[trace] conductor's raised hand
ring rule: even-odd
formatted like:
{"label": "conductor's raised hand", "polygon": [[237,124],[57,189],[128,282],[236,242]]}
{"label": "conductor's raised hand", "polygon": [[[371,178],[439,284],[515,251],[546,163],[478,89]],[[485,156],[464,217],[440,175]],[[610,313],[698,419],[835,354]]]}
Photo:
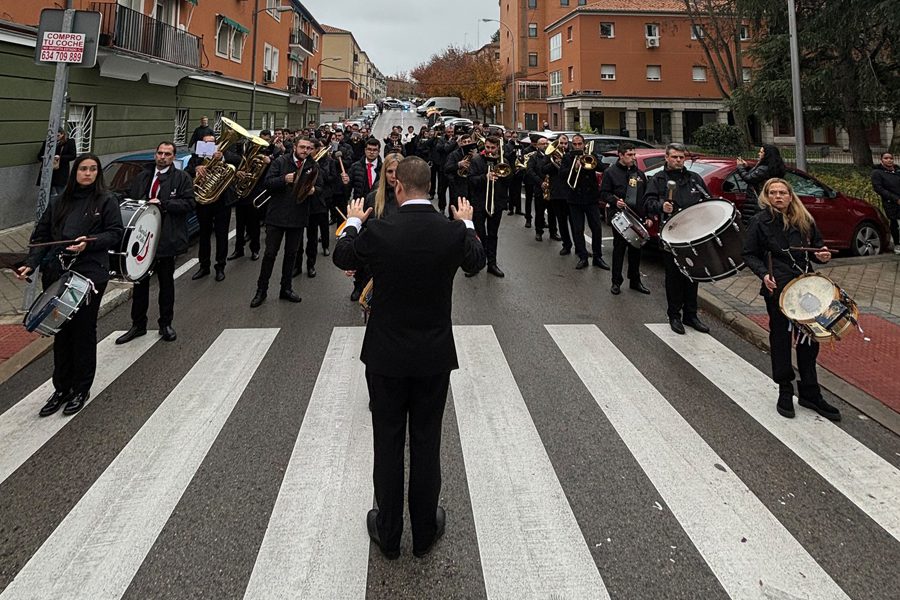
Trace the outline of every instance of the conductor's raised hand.
{"label": "conductor's raised hand", "polygon": [[365,202],[365,198],[360,198],[353,200],[348,204],[347,211],[347,216],[348,220],[351,218],[358,218],[361,222],[365,222],[369,217],[373,211],[372,207],[366,208],[364,206]]}
{"label": "conductor's raised hand", "polygon": [[458,197],[458,207],[454,207],[451,205],[451,211],[455,220],[472,220],[474,211],[469,201],[464,197]]}

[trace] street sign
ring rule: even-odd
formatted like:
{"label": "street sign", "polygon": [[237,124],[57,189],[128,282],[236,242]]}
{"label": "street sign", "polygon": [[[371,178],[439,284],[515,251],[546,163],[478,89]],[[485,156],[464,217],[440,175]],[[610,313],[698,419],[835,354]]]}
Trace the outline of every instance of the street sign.
{"label": "street sign", "polygon": [[40,47],[40,60],[43,62],[54,62],[81,63],[83,59],[86,35],[82,33],[44,32]]}
{"label": "street sign", "polygon": [[37,64],[44,65],[64,62],[78,68],[93,68],[96,64],[97,52],[100,33],[101,13],[93,11],[73,11],[74,17],[71,29],[67,32],[63,26],[64,9],[43,9],[41,14],[34,59]]}

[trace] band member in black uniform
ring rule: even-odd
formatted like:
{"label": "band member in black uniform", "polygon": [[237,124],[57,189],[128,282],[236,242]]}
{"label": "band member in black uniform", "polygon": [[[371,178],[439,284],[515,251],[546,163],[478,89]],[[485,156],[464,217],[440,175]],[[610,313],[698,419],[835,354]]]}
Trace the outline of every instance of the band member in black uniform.
{"label": "band member in black uniform", "polygon": [[[543,241],[543,233],[545,228],[549,229],[551,241],[562,241],[557,226],[556,205],[551,202],[551,196],[546,193],[547,189],[544,184],[549,182],[545,180],[546,175],[542,175],[546,162],[542,159],[546,157],[542,150],[540,159],[537,152],[530,161],[536,166],[531,171],[531,176],[528,180],[532,190],[535,221],[535,241]],[[549,142],[545,142],[542,145],[545,150]]]}
{"label": "band member in black uniform", "polygon": [[338,130],[334,132],[331,142],[331,153],[340,152],[343,160],[346,165],[352,164],[356,158],[361,157],[363,153],[364,142],[359,143],[359,152],[352,143],[348,143],[343,132]]}
{"label": "band member in black uniform", "polygon": [[[370,138],[365,147],[365,156],[352,165],[346,177],[342,176],[342,181],[351,188],[351,199],[363,199],[377,186],[383,166],[383,162],[379,155],[381,146],[380,142],[375,138]],[[360,296],[368,281],[368,275],[363,272],[357,272],[354,278],[354,286],[350,297],[351,301],[358,301]]]}
{"label": "band member in black uniform", "polygon": [[[450,154],[458,148],[453,125],[445,127],[443,135],[437,137],[434,143],[434,151],[432,157],[433,163],[439,166],[446,166]],[[444,212],[448,205],[447,195],[450,184],[450,179],[446,171],[439,169],[438,174],[438,184],[437,188],[438,206],[439,211]],[[453,205],[457,197],[451,191],[449,201],[450,205]]]}
{"label": "band member in black uniform", "polygon": [[[339,177],[334,171],[335,163],[329,156],[325,155],[317,162],[323,191],[309,195],[306,201],[309,205],[309,212],[308,223],[305,229],[306,239],[305,249],[307,276],[313,279],[317,274],[316,267],[318,248],[320,241],[325,252],[328,252],[329,237],[330,233],[328,212],[334,180]],[[293,272],[291,276],[296,277],[302,272],[303,253],[300,249],[304,247],[303,240],[303,231],[301,237]],[[314,148],[310,156],[314,157],[322,148],[322,141],[314,140]]]}
{"label": "band member in black uniform", "polygon": [[[644,200],[646,213],[650,215],[657,214],[665,221],[674,213],[694,205],[711,196],[701,176],[685,168],[684,163],[686,154],[684,146],[679,143],[670,143],[666,149],[666,164],[664,169],[656,174],[648,181],[646,194]],[[684,324],[704,333],[709,332],[709,327],[700,320],[697,313],[697,302],[698,284],[689,280],[676,266],[673,255],[667,253],[664,259],[666,268],[665,279],[667,311],[671,329],[680,335],[685,333]]]}
{"label": "band member in black uniform", "polygon": [[[193,181],[187,173],[173,166],[176,148],[172,142],[163,142],[158,145],[155,156],[155,164],[136,176],[130,189],[130,199],[144,199],[153,204],[157,204],[162,214],[162,224],[153,269],[158,278],[159,332],[164,341],[175,341],[178,337],[172,325],[174,314],[175,292],[174,277],[176,257],[187,252],[189,239],[187,222],[190,214],[195,208]],[[132,327],[116,340],[116,344],[123,344],[146,334],[150,289],[150,276],[134,284],[131,311]]]}
{"label": "band member in black uniform", "polygon": [[[628,211],[643,219],[645,214],[643,203],[647,181],[645,174],[637,167],[634,144],[628,142],[619,143],[617,151],[618,161],[605,170],[600,188],[600,198],[614,211]],[[611,294],[620,295],[620,287],[623,282],[622,269],[627,251],[628,261],[628,276],[631,289],[648,295],[651,291],[642,283],[640,270],[641,248],[630,245],[620,233],[613,227],[613,253]],[[646,218],[644,225],[649,228],[653,222]]]}
{"label": "band member in black uniform", "polygon": [[[793,382],[795,375],[791,360],[791,348],[795,339],[798,372],[800,377],[797,391],[800,405],[815,411],[832,422],[841,420],[840,411],[823,399],[817,379],[816,360],[820,346],[813,338],[804,336],[780,310],[780,292],[800,274],[812,272],[811,262],[826,263],[832,258],[812,217],[787,181],[775,177],[766,182],[759,197],[761,211],[752,219],[744,241],[743,257],[748,268],[762,280],[760,294],[764,297],[769,317],[769,336],[771,352],[772,378],[780,387],[776,406],[778,413],[787,418],[793,418],[795,414],[793,403]],[[820,248],[815,252],[789,249],[794,248]]]}
{"label": "band member in black uniform", "polygon": [[567,185],[565,175],[561,173],[559,166],[561,162],[560,154],[564,156],[569,144],[566,137],[562,136],[556,142],[558,153],[551,157],[545,153],[549,143],[548,138],[540,138],[537,145],[537,152],[532,160],[536,162],[534,172],[532,176],[533,180],[539,179],[535,186],[536,193],[549,196],[549,203],[552,208],[551,218],[555,220],[558,234],[557,238],[562,244],[559,254],[564,257],[571,254],[573,244],[569,221],[569,197],[573,190]]}
{"label": "band member in black uniform", "polygon": [[[500,139],[492,136],[485,139],[485,153],[476,155],[472,158],[468,171],[468,187],[474,212],[474,224],[476,232],[481,240],[486,254],[488,273],[498,277],[506,277],[497,264],[498,234],[500,224],[508,199],[508,181],[512,171],[512,166],[502,162],[501,145]],[[504,178],[498,171],[498,165],[502,164],[509,170],[510,174]]]}
{"label": "band member in black uniform", "polygon": [[[526,178],[526,172],[518,168],[510,179],[508,186],[509,192],[508,205],[508,215],[513,215],[517,213],[521,213],[521,194]],[[512,130],[506,131],[506,141],[504,147],[504,154],[507,158],[509,164],[515,165],[517,161],[523,160],[525,155],[534,149],[530,144],[523,145],[518,138],[518,134]]]}
{"label": "band member in black uniform", "polygon": [[276,159],[284,153],[284,145],[280,135],[273,138],[268,130],[263,130],[260,134],[261,138],[271,144],[263,149],[258,154],[267,165],[253,189],[247,197],[238,199],[235,205],[235,212],[236,230],[234,251],[227,257],[227,260],[235,260],[244,256],[244,247],[248,237],[252,261],[259,260],[261,246],[260,237],[261,230],[260,226],[261,214],[264,210],[264,204],[258,209],[254,204],[258,197],[260,202],[267,197],[268,193],[265,187],[265,178],[272,160]]}
{"label": "band member in black uniform", "polygon": [[301,240],[303,229],[308,225],[310,197],[323,191],[324,184],[320,170],[311,156],[314,145],[310,138],[300,137],[294,140],[293,155],[284,155],[272,163],[266,177],[266,185],[272,196],[266,205],[266,244],[255,295],[250,304],[251,308],[256,308],[266,300],[269,282],[281,244],[284,239],[284,253],[280,284],[280,298],[297,304],[302,301],[292,288],[292,271]]}
{"label": "band member in black uniform", "polygon": [[391,154],[398,153],[405,156],[405,145],[402,143],[401,134],[395,130],[391,132],[388,138],[385,139],[384,156]]}
{"label": "band member in black uniform", "polygon": [[[199,268],[191,280],[197,280],[210,275],[211,249],[210,236],[214,234],[216,247],[215,280],[220,282],[226,278],[224,272],[228,250],[228,235],[231,213],[231,206],[236,200],[233,184],[228,186],[214,202],[207,204],[197,203],[196,212],[199,225],[199,235],[198,252]],[[241,155],[229,148],[224,154],[217,150],[209,159],[193,153],[184,171],[196,182],[201,181],[207,174],[206,163],[210,160],[222,160],[238,169],[241,163]],[[215,143],[215,135],[204,135],[200,141]]]}
{"label": "band member in black uniform", "polygon": [[[599,201],[599,185],[597,181],[596,171],[582,167],[576,179],[574,188],[570,186],[570,192],[567,199],[573,240],[578,261],[575,269],[585,269],[588,265],[588,253],[584,234],[586,221],[590,228],[593,241],[593,265],[606,270],[610,268],[602,257],[602,238],[601,215]],[[585,140],[579,133],[572,138],[572,150],[564,155],[558,167],[552,160],[548,167],[552,186],[553,176],[558,175],[566,186],[574,163],[582,159],[585,152]],[[598,159],[598,165],[603,163]]]}
{"label": "band member in black uniform", "polygon": [[477,145],[472,142],[468,134],[465,133],[459,136],[457,146],[448,156],[443,166],[442,170],[449,183],[449,191],[451,199],[451,206],[455,206],[458,197],[469,197],[468,176],[468,170],[471,164],[471,160],[477,152]]}
{"label": "band member in black uniform", "polygon": [[55,336],[53,346],[54,363],[53,380],[54,392],[39,412],[42,417],[52,415],[64,405],[63,415],[74,415],[88,401],[96,370],[97,321],[99,308],[109,277],[109,251],[119,244],[124,230],[119,207],[114,197],[105,187],[100,159],[92,154],[83,154],[75,159],[66,185],[60,195],[53,197],[35,227],[30,240],[31,244],[67,240],[75,241],[67,245],[32,247],[24,265],[15,272],[22,281],[39,266],[44,290],[63,274],[63,261],[72,270],[91,280],[94,285],[85,302]]}

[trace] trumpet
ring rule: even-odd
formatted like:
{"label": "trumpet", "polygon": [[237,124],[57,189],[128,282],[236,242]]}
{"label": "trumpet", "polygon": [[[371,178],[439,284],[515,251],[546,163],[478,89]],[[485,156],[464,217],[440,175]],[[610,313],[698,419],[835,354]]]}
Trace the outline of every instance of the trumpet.
{"label": "trumpet", "polygon": [[498,178],[506,178],[513,174],[513,168],[503,161],[502,155],[500,156],[486,156],[486,160],[488,161],[485,211],[490,217],[494,214],[496,190],[496,179],[490,176],[495,173]]}
{"label": "trumpet", "polygon": [[527,169],[528,163],[531,159],[538,151],[532,151],[518,158],[515,164],[516,171],[519,172],[523,171]]}
{"label": "trumpet", "polygon": [[554,163],[558,167],[561,163],[562,159],[564,155],[562,150],[559,147],[558,141],[554,141],[549,144],[548,145],[544,152],[545,156],[548,156]]}
{"label": "trumpet", "polygon": [[593,171],[596,169],[598,161],[595,155],[593,154],[594,142],[590,140],[586,149],[582,155],[576,157],[571,166],[567,179],[567,184],[570,188],[575,189],[582,170]]}
{"label": "trumpet", "polygon": [[458,177],[467,177],[473,156],[477,153],[478,149],[476,144],[469,144],[462,147],[463,151],[466,153],[463,159],[466,163],[463,167],[459,167],[457,173]]}

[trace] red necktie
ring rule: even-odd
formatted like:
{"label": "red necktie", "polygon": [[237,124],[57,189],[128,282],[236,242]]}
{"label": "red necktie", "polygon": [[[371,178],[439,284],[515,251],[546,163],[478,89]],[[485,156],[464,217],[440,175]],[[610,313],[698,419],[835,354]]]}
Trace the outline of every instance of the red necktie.
{"label": "red necktie", "polygon": [[373,185],[374,181],[373,176],[373,163],[369,162],[367,162],[368,174],[368,185],[370,189]]}
{"label": "red necktie", "polygon": [[155,177],[151,186],[150,195],[150,199],[156,199],[160,187],[160,183],[159,178],[160,173],[156,171]]}

